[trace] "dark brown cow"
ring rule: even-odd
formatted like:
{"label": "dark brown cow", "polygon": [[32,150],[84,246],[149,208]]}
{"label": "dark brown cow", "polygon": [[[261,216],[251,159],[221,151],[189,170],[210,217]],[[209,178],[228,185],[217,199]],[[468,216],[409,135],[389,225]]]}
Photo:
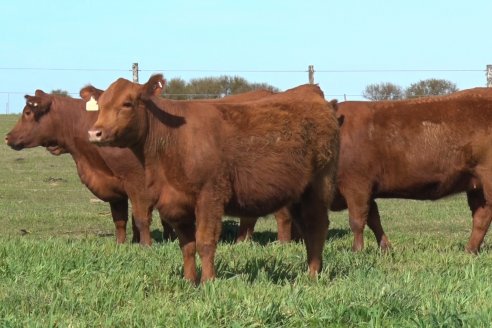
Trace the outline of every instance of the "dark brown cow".
{"label": "dark brown cow", "polygon": [[196,281],[195,251],[198,251],[202,264],[202,282],[215,277],[213,261],[221,227],[222,214],[253,217],[267,214],[288,205],[290,215],[299,227],[305,241],[310,275],[315,275],[322,267],[322,251],[328,228],[327,212],[334,193],[339,141],[339,129],[336,117],[317,86],[307,85],[257,100],[237,104],[199,103],[166,100],[158,97],[164,82],[162,75],[155,75],[143,86],[121,79],[113,83],[99,98],[99,118],[89,133],[90,140],[98,144],[131,148],[145,167],[147,187],[154,206],[161,211],[177,232],[184,259],[184,277]]}
{"label": "dark brown cow", "polygon": [[[26,104],[21,117],[14,128],[7,135],[5,139],[8,145],[17,150],[40,146],[45,146],[54,155],[66,152],[70,153],[75,162],[80,179],[94,195],[103,200],[110,203],[111,213],[116,229],[116,240],[119,244],[126,240],[126,225],[128,218],[128,197],[132,200],[132,205],[138,207],[140,202],[148,202],[140,191],[143,186],[144,171],[142,166],[130,150],[118,148],[98,148],[87,140],[87,129],[96,121],[97,113],[85,111],[86,101],[79,99],[47,94],[40,90],[36,90],[35,96],[26,96]],[[139,231],[138,227],[133,225],[133,241],[139,241],[144,244],[150,244],[150,233],[147,229]],[[90,92],[96,96],[103,92],[92,87]],[[151,211],[145,219],[150,220]]]}
{"label": "dark brown cow", "polygon": [[363,249],[363,231],[366,222],[374,233],[380,248],[387,249],[390,243],[382,228],[375,198],[402,198],[422,200],[436,200],[455,193],[466,192],[473,217],[473,229],[466,249],[473,253],[478,252],[492,218],[492,89],[477,88],[446,96],[400,101],[359,102],[350,101],[339,104],[338,115],[344,116],[344,122],[341,128],[341,145],[338,178],[338,187],[345,201],[338,196],[335,200],[331,210],[337,210],[348,207],[351,228],[354,234],[353,250]]}

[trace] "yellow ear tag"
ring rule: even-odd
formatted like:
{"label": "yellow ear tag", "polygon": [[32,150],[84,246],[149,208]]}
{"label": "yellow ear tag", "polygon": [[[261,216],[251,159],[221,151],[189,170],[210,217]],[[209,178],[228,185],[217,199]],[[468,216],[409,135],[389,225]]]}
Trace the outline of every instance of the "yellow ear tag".
{"label": "yellow ear tag", "polygon": [[99,109],[97,101],[91,96],[90,100],[86,102],[86,111],[98,111]]}

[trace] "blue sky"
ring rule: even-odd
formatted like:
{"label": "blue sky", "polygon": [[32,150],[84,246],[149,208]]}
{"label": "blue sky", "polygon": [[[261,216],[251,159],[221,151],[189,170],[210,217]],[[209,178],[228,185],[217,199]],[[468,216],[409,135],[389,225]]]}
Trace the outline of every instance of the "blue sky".
{"label": "blue sky", "polygon": [[[49,92],[54,89],[62,89],[75,93],[88,82],[103,89],[119,77],[131,78],[131,64],[139,62],[141,83],[146,81],[151,74],[163,70],[168,79],[179,77],[186,79],[208,76],[239,75],[251,82],[265,82],[284,90],[307,82],[308,76],[305,71],[311,63],[316,70],[315,77],[327,97],[343,99],[345,93],[349,99],[358,100],[365,86],[372,83],[391,82],[405,87],[422,79],[441,78],[455,82],[460,89],[486,85],[485,69],[487,64],[492,64],[492,44],[490,40],[490,16],[492,5],[491,0],[459,1],[422,0],[402,1],[325,0],[301,1],[286,0],[138,1],[49,1],[7,0],[0,3],[0,113],[5,113],[8,101],[10,112],[20,112],[24,103],[23,95],[39,89]],[[417,70],[468,70],[464,72],[439,72]],[[332,72],[337,70],[348,71],[373,70],[377,72]],[[416,70],[408,72],[384,72],[380,70]]]}

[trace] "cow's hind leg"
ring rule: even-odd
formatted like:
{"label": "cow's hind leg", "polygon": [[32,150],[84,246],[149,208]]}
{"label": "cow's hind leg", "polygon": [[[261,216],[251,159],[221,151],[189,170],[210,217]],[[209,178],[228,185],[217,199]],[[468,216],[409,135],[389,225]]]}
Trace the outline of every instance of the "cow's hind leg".
{"label": "cow's hind leg", "polygon": [[251,239],[253,234],[256,223],[258,218],[256,217],[240,217],[240,220],[238,232],[236,239],[236,242],[240,242]]}
{"label": "cow's hind leg", "polygon": [[322,254],[324,245],[327,235],[329,223],[328,216],[328,209],[324,202],[318,200],[312,192],[307,192],[300,203],[292,204],[289,209],[291,217],[294,222],[300,231],[305,243],[307,252],[307,258],[309,274],[313,277],[322,270]]}
{"label": "cow's hind leg", "polygon": [[133,234],[132,239],[132,243],[139,243],[140,241],[140,233],[136,224],[134,215],[132,213],[132,232]]}
{"label": "cow's hind leg", "polygon": [[177,235],[173,228],[170,224],[166,222],[165,218],[161,215],[160,214],[160,218],[163,230],[162,236],[164,241],[172,241],[176,239],[177,237]]}
{"label": "cow's hind leg", "polygon": [[181,251],[182,251],[184,266],[183,265],[184,277],[185,279],[195,283],[197,282],[196,265],[195,257],[196,253],[195,226],[192,222],[184,222],[173,225],[173,228],[176,233],[178,238]]}
{"label": "cow's hind leg", "polygon": [[133,240],[135,242],[139,241],[140,245],[147,246],[151,246],[152,242],[150,234],[150,226],[152,219],[152,208],[147,205],[149,204],[142,204],[136,201],[132,201],[132,211],[133,233],[134,233]]}
{"label": "cow's hind leg", "polygon": [[361,193],[352,191],[350,192],[343,192],[347,203],[349,218],[349,224],[354,236],[353,245],[352,247],[353,251],[361,251],[364,247],[364,238],[363,234],[365,226],[367,222],[368,217],[370,208],[370,201],[368,198],[368,193]]}
{"label": "cow's hind leg", "polygon": [[124,243],[126,239],[126,227],[128,219],[128,203],[127,198],[123,200],[115,201],[110,202],[110,206],[112,218],[115,225],[116,242],[119,244]]}
{"label": "cow's hind leg", "polygon": [[382,251],[388,251],[391,245],[382,227],[379,213],[377,203],[372,199],[370,203],[370,208],[368,218],[368,223],[367,221],[369,227],[373,232],[376,238],[377,242],[379,246]]}
{"label": "cow's hind leg", "polygon": [[467,192],[467,197],[469,206],[472,212],[473,219],[471,235],[467,246],[466,247],[466,251],[476,254],[478,252],[491,223],[492,217],[492,208],[490,201],[487,201],[484,190],[480,189],[475,189]]}
{"label": "cow's hind leg", "polygon": [[[277,225],[277,234],[279,242],[283,243],[291,241],[292,220],[291,220],[289,212],[287,208],[283,208],[274,213]],[[239,230],[237,235],[236,242],[240,242],[246,240],[251,239],[253,234],[256,223],[258,219],[257,217],[241,217],[240,220]]]}
{"label": "cow's hind leg", "polygon": [[290,216],[290,214],[287,208],[281,208],[281,209],[275,212],[274,214],[277,224],[277,229],[278,241],[282,243],[289,242],[291,241],[292,235],[292,220]]}

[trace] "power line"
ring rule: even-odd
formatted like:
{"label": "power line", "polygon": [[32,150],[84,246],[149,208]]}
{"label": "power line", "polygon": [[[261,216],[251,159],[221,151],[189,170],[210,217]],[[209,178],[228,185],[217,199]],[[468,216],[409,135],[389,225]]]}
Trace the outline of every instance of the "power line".
{"label": "power line", "polygon": [[[218,73],[303,73],[308,72],[308,70],[302,69],[281,69],[277,70],[271,69],[184,69],[172,68],[170,69],[138,69],[142,72],[195,72]],[[486,72],[486,69],[422,69],[417,69],[316,69],[315,72],[320,73],[396,73],[419,72]],[[58,71],[71,71],[116,72],[126,72],[133,71],[130,69],[104,68],[65,68],[43,67],[0,67],[0,70],[19,70]]]}
{"label": "power line", "polygon": [[132,70],[126,69],[119,69],[97,68],[51,68],[45,67],[47,68],[39,67],[0,67],[0,70],[29,70],[34,71],[32,70],[45,71],[90,71],[111,72],[109,71],[118,72],[127,72]]}
{"label": "power line", "polygon": [[139,71],[146,72],[200,72],[223,73],[304,73],[308,70],[239,70],[217,69],[139,69]]}
{"label": "power line", "polygon": [[317,73],[375,73],[382,73],[393,72],[397,73],[416,72],[486,72],[486,69],[363,69],[359,70],[316,70]]}

